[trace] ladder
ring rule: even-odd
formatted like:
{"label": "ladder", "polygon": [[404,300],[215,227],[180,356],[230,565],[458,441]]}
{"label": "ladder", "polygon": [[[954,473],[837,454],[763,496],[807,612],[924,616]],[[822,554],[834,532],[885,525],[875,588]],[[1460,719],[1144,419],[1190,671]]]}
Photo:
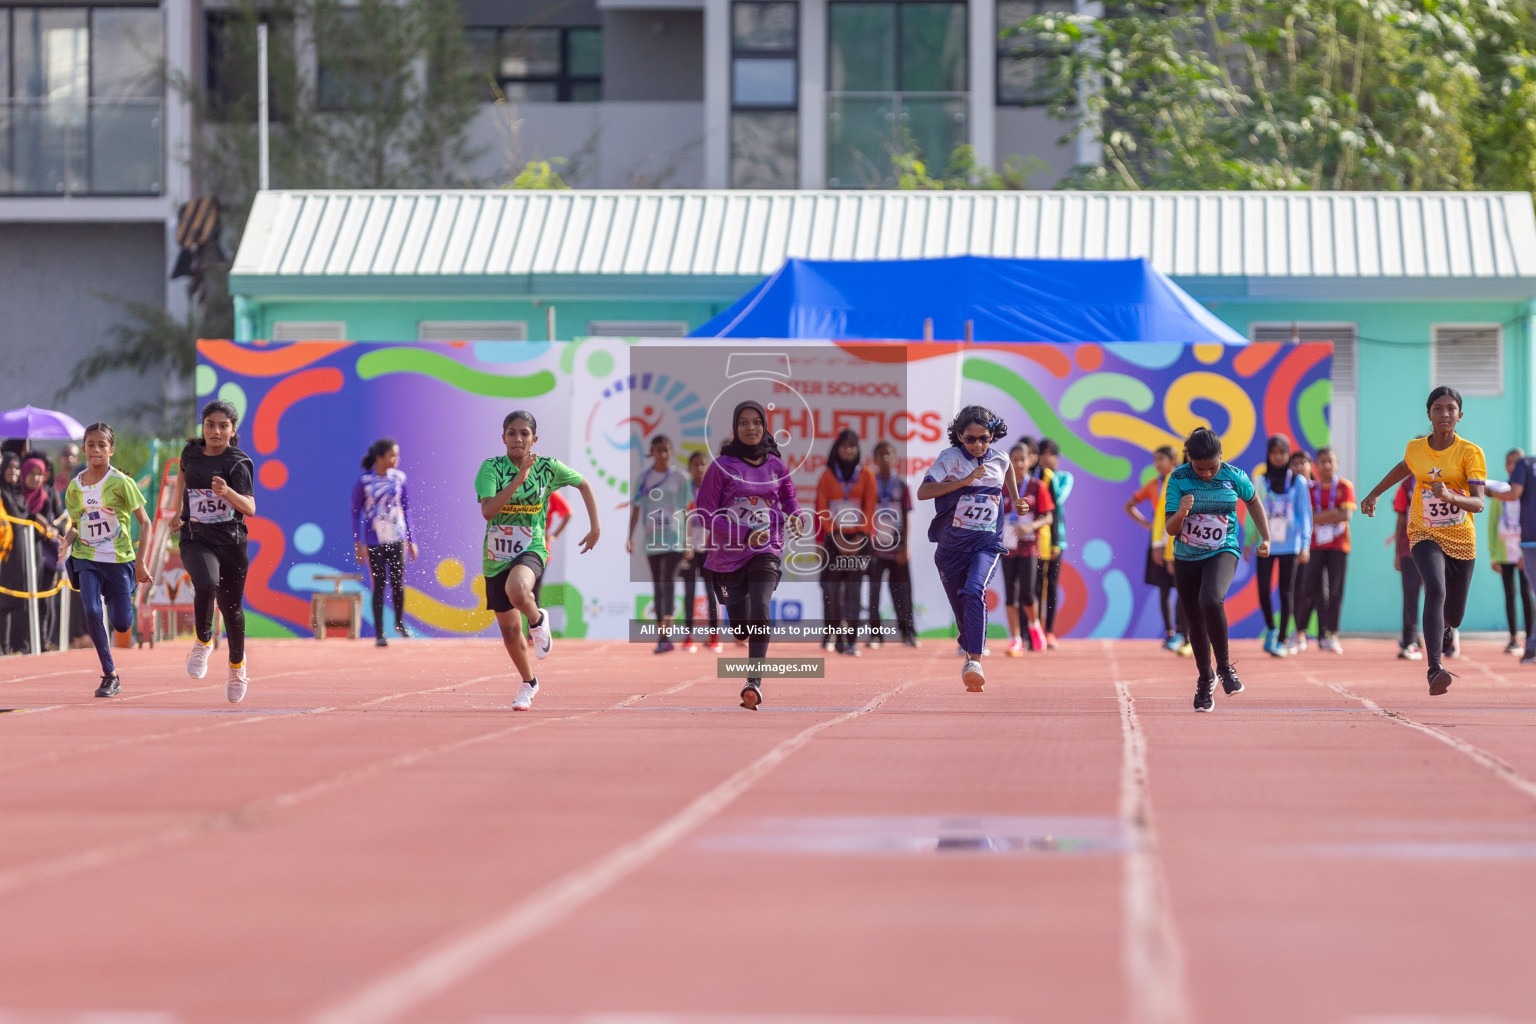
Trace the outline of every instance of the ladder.
{"label": "ladder", "polygon": [[[171,458],[162,469],[156,508],[149,537],[141,539],[139,555],[153,578],[152,584],[139,588],[137,606],[138,644],[152,646],[165,636],[174,636],[177,615],[195,613],[190,580],[186,578],[179,554],[171,549],[171,523],[178,514],[175,485],[180,463]],[[161,615],[169,616],[168,631],[163,635],[161,629]],[[215,620],[214,643],[218,645],[219,623]]]}

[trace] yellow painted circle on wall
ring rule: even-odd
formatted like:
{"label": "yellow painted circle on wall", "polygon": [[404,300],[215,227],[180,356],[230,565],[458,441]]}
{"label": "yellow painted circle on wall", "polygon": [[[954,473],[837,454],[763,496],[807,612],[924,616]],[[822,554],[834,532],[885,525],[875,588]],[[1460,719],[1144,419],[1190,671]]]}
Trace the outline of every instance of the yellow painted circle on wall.
{"label": "yellow painted circle on wall", "polygon": [[464,564],[455,558],[449,557],[438,563],[435,574],[439,584],[447,588],[455,588],[463,583],[465,576]]}

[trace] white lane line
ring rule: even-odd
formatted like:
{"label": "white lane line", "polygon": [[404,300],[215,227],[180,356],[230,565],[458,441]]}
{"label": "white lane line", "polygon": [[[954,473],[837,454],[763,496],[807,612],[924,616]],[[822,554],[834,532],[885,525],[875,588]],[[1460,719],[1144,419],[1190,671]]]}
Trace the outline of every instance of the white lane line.
{"label": "white lane line", "polygon": [[[173,825],[152,834],[77,851],[0,872],[0,895],[43,882],[114,864],[197,837],[248,826],[276,811],[285,810],[393,768],[405,767],[427,759],[552,723],[575,720],[622,708],[647,696],[637,693],[613,705],[568,716],[538,717],[498,730],[405,753],[344,770],[328,778],[276,796],[258,799],[224,812]],[[504,678],[504,672],[460,681],[456,686]],[[701,681],[704,677],[690,679],[656,695],[671,694]],[[235,720],[239,722],[298,716],[283,715]],[[322,707],[304,714],[318,714],[339,709]]]}
{"label": "white lane line", "polygon": [[1536,781],[1495,755],[1435,727],[1418,722],[1399,712],[1384,708],[1369,698],[1356,694],[1339,684],[1326,683],[1309,674],[1305,677],[1309,682],[1326,688],[1340,695],[1358,702],[1374,713],[1405,727],[1431,737],[1463,754],[1528,797],[1536,800]]}
{"label": "white lane line", "polygon": [[914,678],[877,696],[858,709],[816,723],[791,736],[696,799],[644,835],[617,848],[505,909],[497,917],[446,939],[371,984],[349,998],[315,1015],[315,1024],[383,1024],[433,998],[520,943],[557,924],[646,865],[731,804],[767,774],[820,733],[876,710],[881,704],[918,681]]}
{"label": "white lane line", "polygon": [[1173,922],[1169,895],[1160,860],[1159,842],[1152,809],[1146,741],[1127,682],[1119,679],[1119,667],[1111,644],[1105,644],[1118,699],[1122,737],[1122,763],[1120,779],[1119,812],[1128,842],[1123,862],[1123,902],[1124,928],[1122,952],[1128,991],[1128,1024],[1185,1024],[1191,1019],[1183,951]]}

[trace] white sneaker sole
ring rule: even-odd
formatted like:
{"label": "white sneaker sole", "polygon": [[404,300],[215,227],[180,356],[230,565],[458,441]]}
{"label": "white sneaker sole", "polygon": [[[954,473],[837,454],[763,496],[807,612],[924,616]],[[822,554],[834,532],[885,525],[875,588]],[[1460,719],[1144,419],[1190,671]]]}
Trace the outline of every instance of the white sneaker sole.
{"label": "white sneaker sole", "polygon": [[983,692],[985,681],[985,676],[979,668],[974,670],[963,672],[962,679],[968,692]]}

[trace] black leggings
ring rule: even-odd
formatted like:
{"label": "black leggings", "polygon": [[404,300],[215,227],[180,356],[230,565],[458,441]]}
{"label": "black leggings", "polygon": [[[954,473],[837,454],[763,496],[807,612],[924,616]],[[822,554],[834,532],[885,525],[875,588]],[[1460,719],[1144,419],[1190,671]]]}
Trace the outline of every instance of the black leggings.
{"label": "black leggings", "polygon": [[1516,624],[1515,591],[1518,586],[1523,609],[1525,630],[1527,637],[1531,636],[1533,612],[1533,594],[1519,565],[1514,563],[1505,563],[1500,565],[1505,597],[1505,606],[1509,635],[1513,638],[1517,634]]}
{"label": "black leggings", "polygon": [[1187,638],[1191,645],[1201,678],[1212,678],[1212,655],[1218,667],[1229,667],[1228,625],[1224,605],[1225,597],[1236,572],[1238,557],[1233,552],[1223,551],[1209,557],[1198,560],[1181,559],[1174,562],[1174,578],[1180,602],[1184,609],[1188,630]]}
{"label": "black leggings", "polygon": [[1419,600],[1422,587],[1422,583],[1417,566],[1410,555],[1397,559],[1401,577],[1402,599],[1402,626],[1400,646],[1406,648],[1419,640]]}
{"label": "black leggings", "polygon": [[1062,556],[1053,559],[1040,561],[1037,580],[1038,601],[1043,607],[1041,617],[1045,631],[1054,635],[1059,599],[1059,584]]}
{"label": "black leggings", "polygon": [[1317,636],[1336,634],[1339,630],[1348,558],[1348,552],[1332,549],[1312,549],[1308,562],[1299,573],[1301,579],[1296,589],[1296,624],[1298,632],[1305,632],[1312,614],[1316,612],[1318,619]]}
{"label": "black leggings", "polygon": [[897,563],[894,559],[875,557],[871,559],[869,575],[870,591],[869,623],[875,638],[879,638],[878,630],[881,625],[880,608],[880,589],[882,580],[888,581],[895,612],[897,627],[903,639],[912,639],[916,636],[912,595],[912,583],[909,563]]}
{"label": "black leggings", "polygon": [[678,568],[683,556],[681,551],[648,554],[647,558],[653,581],[653,596],[655,613],[658,621],[673,616],[675,612],[675,587]]}
{"label": "black leggings", "polygon": [[[703,563],[707,552],[697,551],[693,559],[682,562],[678,568],[683,584],[684,608],[684,622],[691,635],[694,622],[694,595],[703,573]],[[719,629],[719,607],[714,588],[708,585],[706,580],[703,590],[706,596],[708,621],[710,631],[709,636],[714,639]]]}
{"label": "black leggings", "polygon": [[1450,557],[1435,542],[1426,540],[1413,545],[1412,557],[1424,585],[1424,602],[1422,618],[1425,653],[1431,670],[1441,668],[1445,629],[1460,628],[1464,616],[1471,580],[1476,564],[1475,559],[1461,559]]}
{"label": "black leggings", "polygon": [[[748,654],[751,659],[760,659],[766,655],[769,643],[766,633],[749,629],[754,626],[765,629],[771,622],[770,612],[772,595],[782,575],[782,565],[779,556],[764,553],[754,556],[747,564],[732,572],[723,573],[705,569],[705,578],[708,585],[715,590],[717,600],[726,608],[732,631],[739,636],[742,630],[748,630]],[[747,684],[760,686],[761,678],[755,677],[747,679]]]}
{"label": "black leggings", "polygon": [[1282,641],[1288,636],[1294,610],[1296,555],[1274,555],[1257,558],[1256,577],[1260,605],[1267,629],[1275,629],[1276,625],[1271,590],[1274,566],[1278,563],[1279,573],[1279,637]]}
{"label": "black leggings", "polygon": [[1011,553],[1001,558],[1004,586],[1004,599],[1006,606],[1016,607],[1021,610],[1035,606],[1037,602],[1037,588],[1039,580],[1038,555],[1021,556]]}
{"label": "black leggings", "polygon": [[377,635],[382,636],[385,630],[383,617],[386,582],[392,593],[396,629],[404,626],[405,593],[404,582],[404,562],[405,542],[397,542],[392,544],[371,545],[366,548],[372,584],[371,601],[374,626]]}
{"label": "black leggings", "polygon": [[857,645],[856,633],[861,620],[861,584],[870,571],[870,564],[873,560],[868,542],[863,542],[854,553],[842,552],[832,543],[824,545],[825,567],[819,577],[824,594],[826,624],[829,630],[838,631],[833,635],[835,651],[841,652]]}
{"label": "black leggings", "polygon": [[245,621],[243,607],[243,594],[249,563],[246,543],[213,545],[189,540],[181,542],[181,556],[185,570],[194,587],[194,605],[196,636],[204,644],[212,643],[215,602],[223,617],[231,665],[244,663]]}

